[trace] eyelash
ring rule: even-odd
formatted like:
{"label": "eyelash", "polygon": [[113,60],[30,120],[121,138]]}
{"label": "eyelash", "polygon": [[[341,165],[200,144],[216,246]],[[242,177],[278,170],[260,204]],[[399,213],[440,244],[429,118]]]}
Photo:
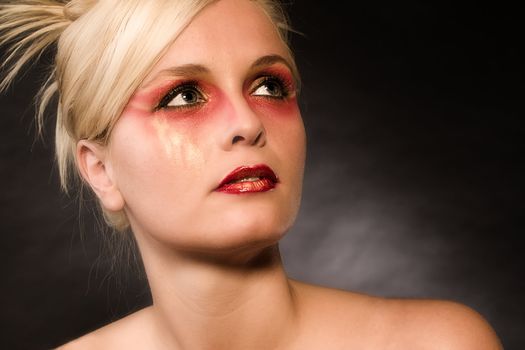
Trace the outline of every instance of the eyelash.
{"label": "eyelash", "polygon": [[[204,102],[199,102],[185,105],[175,106],[167,106],[176,96],[185,91],[192,91],[197,93],[206,103],[207,99],[197,81],[187,81],[176,86],[165,95],[160,101],[155,109],[156,110],[160,110],[169,108],[172,109],[181,109],[192,108]],[[264,75],[257,77],[254,82],[260,81],[250,90],[250,94],[252,94],[258,89],[264,85],[270,83],[277,84],[281,91],[282,96],[262,95],[255,95],[256,98],[263,98],[275,100],[284,100],[288,98],[293,91],[293,85],[288,79],[277,74],[272,73],[271,75]]]}
{"label": "eyelash", "polygon": [[198,94],[203,100],[207,101],[205,95],[199,87],[197,81],[186,81],[176,86],[167,93],[161,100],[158,104],[155,110],[159,110],[169,108],[176,109],[191,108],[200,103],[196,103],[192,104],[176,106],[167,106],[176,96],[185,91],[192,91]]}
{"label": "eyelash", "polygon": [[254,88],[251,89],[251,93],[253,93],[258,89],[264,85],[269,83],[273,83],[278,85],[281,91],[282,96],[260,95],[255,96],[261,98],[265,98],[279,100],[284,100],[288,98],[292,94],[293,90],[293,86],[287,78],[283,77],[278,74],[273,73],[270,75],[265,75],[258,77],[255,81],[259,81]]}

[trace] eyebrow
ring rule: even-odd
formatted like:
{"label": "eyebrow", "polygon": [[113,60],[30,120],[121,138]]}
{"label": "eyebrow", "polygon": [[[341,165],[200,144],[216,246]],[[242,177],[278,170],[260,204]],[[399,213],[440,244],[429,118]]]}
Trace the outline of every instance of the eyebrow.
{"label": "eyebrow", "polygon": [[162,70],[158,73],[150,80],[143,87],[148,87],[157,79],[162,76],[188,76],[201,75],[209,73],[209,69],[202,65],[198,64],[185,64],[180,66],[172,67]]}
{"label": "eyebrow", "polygon": [[[185,64],[180,66],[172,67],[165,69],[156,74],[154,78],[147,82],[144,87],[150,86],[158,77],[163,76],[190,76],[210,74],[210,70],[206,66],[199,64]],[[257,59],[252,63],[250,67],[251,69],[269,66],[274,64],[279,63],[283,64],[288,67],[294,76],[295,78],[296,73],[293,65],[289,63],[289,61],[283,57],[279,55],[275,54],[276,55],[266,55],[261,57]]]}
{"label": "eyebrow", "polygon": [[257,68],[263,66],[268,66],[277,63],[281,63],[285,65],[292,71],[293,71],[292,65],[283,57],[279,55],[267,55],[259,58],[253,63],[252,62],[251,68]]}
{"label": "eyebrow", "polygon": [[163,74],[167,73],[170,75],[178,75],[182,76],[189,75],[193,75],[204,74],[209,73],[209,69],[202,65],[196,64],[185,64],[185,65],[174,67],[169,68],[160,72]]}

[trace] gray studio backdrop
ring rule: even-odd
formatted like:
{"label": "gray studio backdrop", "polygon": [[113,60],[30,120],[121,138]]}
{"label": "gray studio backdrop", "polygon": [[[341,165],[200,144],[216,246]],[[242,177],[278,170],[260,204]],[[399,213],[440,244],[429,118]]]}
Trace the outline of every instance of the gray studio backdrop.
{"label": "gray studio backdrop", "polygon": [[[508,349],[525,349],[525,306],[523,217],[524,133],[518,106],[517,10],[502,8],[454,8],[443,5],[399,4],[333,4],[320,6],[298,1],[290,7],[293,26],[305,35],[293,35],[293,44],[303,79],[301,106],[308,136],[308,151],[302,207],[295,226],[282,241],[281,248],[286,269],[293,278],[317,284],[383,296],[451,299],[471,306],[489,320]],[[45,143],[34,141],[32,99],[42,78],[40,70],[49,58],[45,58],[8,93],[0,98],[2,144],[0,170],[1,197],[2,317],[0,347],[12,349],[45,349],[71,339],[149,303],[149,292],[134,270],[111,272],[111,259],[101,253],[100,234],[89,210],[83,209],[80,223],[78,203],[60,193],[53,158],[52,120],[46,126]]]}

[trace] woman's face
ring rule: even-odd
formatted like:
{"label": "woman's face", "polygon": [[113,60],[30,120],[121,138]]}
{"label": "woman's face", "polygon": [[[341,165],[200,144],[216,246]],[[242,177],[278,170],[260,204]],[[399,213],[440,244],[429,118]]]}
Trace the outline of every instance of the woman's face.
{"label": "woman's face", "polygon": [[[279,239],[293,223],[299,207],[305,156],[305,132],[296,99],[295,80],[291,67],[291,58],[270,21],[258,5],[246,0],[221,0],[206,7],[181,34],[154,68],[130,100],[113,131],[108,148],[108,158],[114,180],[125,202],[125,210],[134,231],[143,238],[183,249],[200,251],[227,250],[258,244],[269,244]],[[243,182],[218,188],[225,177],[240,167],[247,167],[247,173],[237,173],[236,181],[244,177]],[[279,179],[276,183],[264,169],[267,165]]]}

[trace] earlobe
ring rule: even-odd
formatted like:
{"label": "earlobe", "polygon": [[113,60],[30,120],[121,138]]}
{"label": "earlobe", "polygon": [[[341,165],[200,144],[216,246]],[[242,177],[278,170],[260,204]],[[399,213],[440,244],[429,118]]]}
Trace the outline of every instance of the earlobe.
{"label": "earlobe", "polygon": [[110,165],[107,161],[106,156],[106,150],[100,145],[94,142],[85,140],[81,140],[77,143],[76,158],[78,168],[83,178],[90,186],[100,201],[105,210],[116,212],[124,209],[124,200],[113,178],[113,175],[110,170]]}

